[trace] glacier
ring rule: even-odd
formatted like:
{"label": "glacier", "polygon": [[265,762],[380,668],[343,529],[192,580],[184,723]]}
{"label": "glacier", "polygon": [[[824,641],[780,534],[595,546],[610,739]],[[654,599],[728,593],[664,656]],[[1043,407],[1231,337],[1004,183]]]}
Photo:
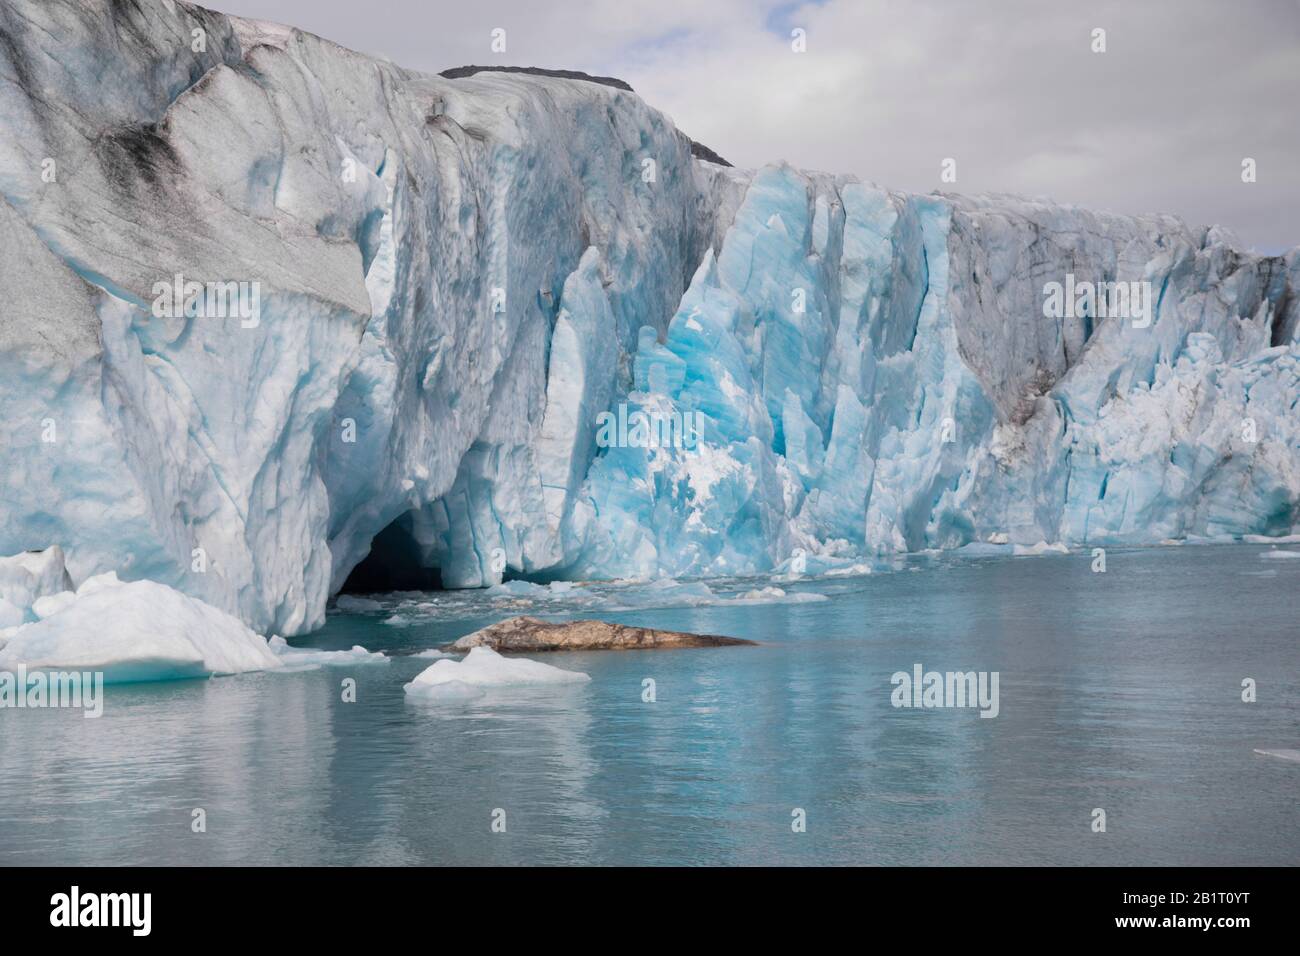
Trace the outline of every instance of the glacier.
{"label": "glacier", "polygon": [[[18,556],[0,564],[0,627],[38,628],[33,602],[107,573],[176,590],[264,635],[309,633],[383,533],[405,542],[404,559],[436,572],[445,588],[489,587],[508,580],[674,579],[852,569],[885,554],[986,545],[1086,547],[1295,535],[1300,527],[1300,249],[1276,257],[1246,253],[1226,229],[1191,227],[1171,216],[1124,216],[1010,196],[914,195],[781,163],[744,171],[699,158],[690,138],[630,90],[580,79],[488,71],[453,77],[423,75],[289,28],[227,16],[176,0],[10,0],[0,7],[0,444],[0,553]],[[1070,277],[1093,283],[1149,283],[1153,307],[1143,322],[1104,313],[1095,300],[1055,317],[1044,309],[1045,288]],[[159,314],[157,290],[178,278],[206,286],[240,282],[257,288],[257,319],[210,311],[210,294],[179,314]],[[598,417],[621,408],[658,421],[698,415],[698,442],[599,441]],[[68,580],[42,584],[33,553],[57,550]]]}

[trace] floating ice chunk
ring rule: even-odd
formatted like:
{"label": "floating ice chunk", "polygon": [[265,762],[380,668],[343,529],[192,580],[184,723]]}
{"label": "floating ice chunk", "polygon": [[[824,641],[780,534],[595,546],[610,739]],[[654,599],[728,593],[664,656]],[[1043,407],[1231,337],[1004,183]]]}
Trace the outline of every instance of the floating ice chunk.
{"label": "floating ice chunk", "polygon": [[513,580],[494,585],[486,589],[486,594],[492,598],[505,597],[514,598],[519,597],[542,598],[549,596],[550,592],[545,586],[522,580]]}
{"label": "floating ice chunk", "polygon": [[802,580],[807,578],[869,575],[873,570],[870,564],[849,558],[826,554],[805,554],[797,558],[790,558],[782,561],[776,568],[771,576],[772,580],[784,583]]}
{"label": "floating ice chunk", "polygon": [[1264,559],[1300,559],[1300,551],[1295,551],[1284,549],[1275,549],[1261,553],[1260,557]]}
{"label": "floating ice chunk", "polygon": [[1040,555],[1050,553],[1069,553],[1069,548],[1061,542],[1051,543],[1041,541],[1033,545],[1013,545],[1013,555]]}
{"label": "floating ice chunk", "polygon": [[311,648],[299,648],[289,645],[283,637],[273,635],[268,644],[270,650],[288,667],[300,669],[328,666],[373,663],[387,663],[391,660],[381,652],[371,652],[359,645],[354,645],[350,650],[326,650]]}
{"label": "floating ice chunk", "polygon": [[442,650],[435,648],[429,648],[410,655],[415,658],[428,659],[454,659],[454,655]]}
{"label": "floating ice chunk", "polygon": [[524,599],[544,601],[553,600],[577,600],[585,597],[589,594],[586,589],[570,581],[555,581],[545,586],[522,580],[512,580],[488,587],[484,593],[491,599]]}
{"label": "floating ice chunk", "polygon": [[770,586],[759,589],[753,589],[731,599],[720,599],[718,603],[745,605],[789,603],[805,603],[829,600],[826,595],[810,592],[798,592],[790,594],[778,587]]}
{"label": "floating ice chunk", "polygon": [[427,700],[465,699],[468,688],[499,688],[516,686],[580,684],[590,681],[589,675],[526,659],[505,657],[486,647],[474,647],[462,661],[438,660],[403,688],[409,697]]}
{"label": "floating ice chunk", "polygon": [[1300,750],[1296,749],[1285,749],[1255,748],[1254,753],[1294,762],[1300,762]]}
{"label": "floating ice chunk", "polygon": [[861,563],[855,563],[845,567],[839,567],[830,569],[824,572],[825,577],[838,577],[861,576],[872,574],[873,569],[869,564]]}
{"label": "floating ice chunk", "polygon": [[[441,602],[423,602],[409,598],[383,601],[389,616],[382,621],[388,626],[405,628],[438,621],[460,621],[499,613],[504,609],[543,616],[559,613],[598,610],[605,614],[668,608],[726,606],[742,603],[803,603],[823,600],[816,594],[755,591],[746,597],[743,592],[753,586],[740,583],[726,591],[717,580],[711,585],[701,581],[680,582],[669,577],[651,581],[600,582],[583,584],[557,582],[544,586],[518,581],[486,589],[448,592]],[[835,561],[840,576],[870,573],[869,565]]]}
{"label": "floating ice chunk", "polygon": [[1005,543],[981,542],[972,542],[956,550],[963,555],[968,557],[981,556],[1001,556],[1014,552],[1014,546]]}
{"label": "floating ice chunk", "polygon": [[147,581],[121,583],[111,574],[89,579],[67,605],[39,621],[18,627],[0,653],[0,668],[16,667],[102,671],[106,682],[162,680],[271,669],[282,665],[265,641],[232,616],[163,585]]}
{"label": "floating ice chunk", "polygon": [[652,582],[643,586],[634,586],[619,594],[614,606],[633,608],[661,608],[679,606],[701,606],[712,603],[717,599],[714,591],[704,582],[680,582],[667,578]]}

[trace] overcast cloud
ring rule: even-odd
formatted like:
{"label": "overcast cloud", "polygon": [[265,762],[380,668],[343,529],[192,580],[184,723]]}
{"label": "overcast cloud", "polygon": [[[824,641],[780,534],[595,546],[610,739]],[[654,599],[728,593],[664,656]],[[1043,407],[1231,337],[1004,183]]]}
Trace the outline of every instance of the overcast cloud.
{"label": "overcast cloud", "polygon": [[[799,166],[851,174],[888,186],[912,191],[1011,192],[1124,212],[1171,212],[1197,224],[1219,223],[1234,230],[1248,246],[1272,253],[1300,242],[1300,0],[1059,0],[829,0],[819,3],[781,3],[763,0],[212,0],[209,5],[230,13],[293,24],[357,50],[384,55],[403,66],[432,71],[473,63],[577,69],[621,77],[692,136],[741,167],[784,159]],[[957,183],[938,181],[943,158],[957,159]],[[1240,167],[1245,156],[1257,160],[1257,182],[1242,183]],[[506,29],[507,53],[490,52],[491,30]],[[1105,28],[1107,52],[1092,53],[1092,29]],[[790,31],[806,30],[807,52],[792,52]]]}

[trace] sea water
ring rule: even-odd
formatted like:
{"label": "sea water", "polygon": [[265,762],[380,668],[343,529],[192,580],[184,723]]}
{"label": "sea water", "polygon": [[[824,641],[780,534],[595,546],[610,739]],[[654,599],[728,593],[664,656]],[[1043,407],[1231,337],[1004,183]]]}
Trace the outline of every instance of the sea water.
{"label": "sea water", "polygon": [[[372,603],[349,598],[321,632],[293,641],[300,646],[381,650],[392,660],[210,679],[107,687],[99,720],[72,710],[0,711],[0,864],[1300,864],[1300,763],[1255,751],[1300,748],[1300,559],[1276,558],[1268,546],[1232,545],[1110,551],[1102,574],[1088,552],[1019,557],[918,556],[864,574],[816,579],[541,587],[518,582],[493,591],[384,595]],[[402,686],[433,661],[413,655],[517,613],[585,617],[750,638],[759,646],[535,655],[553,665],[588,673],[589,684],[494,691],[474,700],[431,705],[409,701]],[[998,673],[998,714],[986,720],[975,707],[896,707],[892,676],[923,671]]]}

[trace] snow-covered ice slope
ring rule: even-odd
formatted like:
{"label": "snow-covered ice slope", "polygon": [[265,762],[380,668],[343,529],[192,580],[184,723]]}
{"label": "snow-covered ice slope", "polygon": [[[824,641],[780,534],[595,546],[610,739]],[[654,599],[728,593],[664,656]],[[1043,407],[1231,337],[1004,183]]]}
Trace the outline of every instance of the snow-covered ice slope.
{"label": "snow-covered ice slope", "polygon": [[[492,584],[506,572],[593,577],[752,573],[784,566],[797,551],[830,558],[982,542],[1096,544],[1294,531],[1300,507],[1300,255],[1266,258],[1236,252],[1228,235],[1165,217],[1127,218],[1005,197],[914,196],[778,165],[747,173],[691,159],[690,140],[633,93],[579,80],[486,72],[456,80],[413,73],[290,29],[238,20],[171,0],[7,0],[0,20],[0,555],[61,546],[74,583],[106,570],[171,586],[234,614],[260,633],[310,631],[378,533],[395,522],[449,587]],[[1151,321],[1043,315],[1045,284],[1145,280],[1153,291]],[[700,416],[693,447],[604,447],[596,417],[617,410]],[[195,315],[161,316],[159,283],[246,283],[256,312],[218,317],[221,290],[209,291]]]}

